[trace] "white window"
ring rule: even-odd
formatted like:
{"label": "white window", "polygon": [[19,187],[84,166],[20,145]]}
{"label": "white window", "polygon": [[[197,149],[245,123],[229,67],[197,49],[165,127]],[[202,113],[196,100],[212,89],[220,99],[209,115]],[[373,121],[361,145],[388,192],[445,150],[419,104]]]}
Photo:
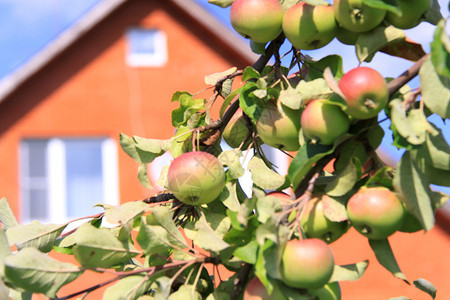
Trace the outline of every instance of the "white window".
{"label": "white window", "polygon": [[47,222],[62,223],[78,217],[93,215],[102,211],[100,208],[92,208],[96,203],[118,204],[118,182],[117,147],[114,141],[108,138],[54,138],[50,139],[24,139],[21,144],[21,170],[20,174],[21,194],[21,221],[26,222],[36,220]]}
{"label": "white window", "polygon": [[126,32],[127,48],[126,61],[129,66],[134,67],[157,67],[165,65],[167,61],[167,41],[165,33],[160,30],[156,29],[132,28]]}

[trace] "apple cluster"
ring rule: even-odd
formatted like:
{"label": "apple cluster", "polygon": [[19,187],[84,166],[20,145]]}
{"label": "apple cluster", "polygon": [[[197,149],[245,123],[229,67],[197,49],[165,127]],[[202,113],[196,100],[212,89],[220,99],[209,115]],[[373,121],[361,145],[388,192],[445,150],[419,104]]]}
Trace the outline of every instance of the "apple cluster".
{"label": "apple cluster", "polygon": [[302,1],[284,10],[279,0],[234,0],[230,12],[230,20],[233,27],[239,34],[255,42],[264,44],[275,39],[282,32],[295,48],[299,49],[310,50],[321,48],[331,42],[335,37],[342,43],[351,45],[355,44],[359,35],[370,31],[382,25],[389,24],[401,29],[407,29],[417,26],[424,18],[425,13],[430,9],[431,0],[398,0],[396,10],[387,10],[367,5],[361,0],[334,0],[332,5],[312,5]]}

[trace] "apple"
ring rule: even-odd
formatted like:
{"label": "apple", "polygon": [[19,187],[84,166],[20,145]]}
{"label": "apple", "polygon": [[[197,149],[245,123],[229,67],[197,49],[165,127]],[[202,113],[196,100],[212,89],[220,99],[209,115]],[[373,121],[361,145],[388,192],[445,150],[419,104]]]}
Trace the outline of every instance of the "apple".
{"label": "apple", "polygon": [[378,26],[383,20],[386,14],[386,10],[371,7],[364,4],[362,0],[334,0],[333,5],[336,19],[340,25],[348,30],[359,33],[368,31]]}
{"label": "apple", "polygon": [[[249,129],[241,108],[239,108],[229,121],[222,134],[222,136],[227,144],[233,148],[239,148],[244,140],[249,134]],[[245,150],[249,145],[250,141],[249,141],[242,145]]]}
{"label": "apple", "polygon": [[269,295],[267,290],[258,277],[254,277],[247,285],[244,291],[243,300],[287,300],[287,298],[282,292],[277,284],[274,284],[274,288],[271,294]]}
{"label": "apple", "polygon": [[216,199],[222,191],[225,181],[225,173],[222,165],[216,157],[206,152],[199,151],[195,151],[182,154],[173,160],[168,169],[168,185],[169,189],[175,196],[179,200],[184,203],[191,205],[199,205],[209,203]]}
{"label": "apple", "polygon": [[295,48],[300,49],[311,50],[320,48],[328,44],[335,37],[337,30],[337,25],[334,16],[333,6],[329,5],[318,5],[316,6],[308,4],[305,2],[301,2],[291,7],[285,13],[282,24],[283,31],[285,35]]}
{"label": "apple", "polygon": [[402,15],[400,16],[392,12],[388,11],[386,15],[386,19],[389,23],[398,28],[403,29],[407,29],[412,28],[419,24],[421,19],[426,11],[430,8],[431,0],[397,0],[398,6],[402,12]]}
{"label": "apple", "polygon": [[290,240],[286,245],[283,251],[280,268],[281,279],[286,285],[295,288],[319,288],[325,285],[331,277],[334,267],[334,257],[332,252],[327,243],[320,239],[310,238],[311,239],[295,240]]}
{"label": "apple", "polygon": [[347,113],[351,116],[357,119],[367,119],[375,117],[387,104],[389,95],[387,83],[380,73],[373,69],[368,67],[357,67],[343,75],[339,82],[339,87],[345,97],[345,101],[347,106]]}
{"label": "apple", "polygon": [[319,143],[325,145],[330,145],[334,143],[335,139],[346,133],[350,126],[350,121],[347,115],[341,110],[339,106],[331,103],[325,99],[315,99],[307,104],[301,115],[301,125],[304,135],[309,138],[312,139],[313,143]]}
{"label": "apple", "polygon": [[403,205],[392,191],[384,187],[361,187],[349,200],[347,204],[347,212],[351,225],[359,232],[363,235],[371,239],[385,239],[400,228],[405,218],[405,211]]}
{"label": "apple", "polygon": [[340,237],[347,231],[349,227],[347,222],[333,222],[326,218],[323,209],[323,201],[330,196],[324,195],[317,196],[310,199],[306,204],[303,209],[302,214],[300,221],[303,231],[306,236],[310,238],[319,238],[323,240],[328,243],[332,243]]}
{"label": "apple", "polygon": [[285,106],[278,101],[267,101],[267,107],[262,112],[260,117],[256,122],[256,131],[263,142],[272,147],[288,151],[295,151],[299,149],[299,136],[298,136],[300,128],[300,110],[293,110]]}
{"label": "apple", "polygon": [[284,14],[283,8],[278,0],[234,0],[234,1],[230,9],[230,19],[232,27],[241,35],[254,41],[260,43],[266,43],[275,39],[282,31],[282,22]]}
{"label": "apple", "polygon": [[321,287],[323,288],[315,289],[311,289],[307,291],[312,295],[315,296],[320,300],[340,300],[341,298],[341,290],[340,286],[338,282],[331,282]]}

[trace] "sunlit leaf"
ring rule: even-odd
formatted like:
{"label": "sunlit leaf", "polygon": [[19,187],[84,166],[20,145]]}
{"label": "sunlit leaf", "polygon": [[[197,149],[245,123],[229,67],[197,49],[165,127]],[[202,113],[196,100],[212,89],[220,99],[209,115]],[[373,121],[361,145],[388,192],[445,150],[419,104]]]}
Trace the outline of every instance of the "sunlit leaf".
{"label": "sunlit leaf", "polygon": [[150,189],[151,189],[151,186],[150,181],[148,175],[147,164],[143,163],[140,163],[138,167],[138,177],[139,181],[145,188]]}
{"label": "sunlit leaf", "polygon": [[435,286],[430,282],[425,279],[421,278],[419,278],[413,282],[414,286],[428,294],[434,299],[436,298],[437,290]]}
{"label": "sunlit leaf", "polygon": [[[4,260],[7,256],[11,254],[11,251],[6,234],[5,230],[6,229],[0,228],[0,277],[4,275],[3,272]],[[1,282],[1,277],[0,280]]]}
{"label": "sunlit leaf", "polygon": [[395,258],[388,240],[386,239],[379,240],[375,240],[369,239],[369,243],[379,263],[396,277],[408,282],[406,277],[401,271]]}
{"label": "sunlit leaf", "polygon": [[21,288],[34,293],[42,293],[49,297],[54,298],[59,289],[64,285],[74,280],[82,274],[82,270],[73,264],[60,262],[46,255],[34,248],[25,248],[17,253],[9,256],[5,260],[5,278],[16,287]]}
{"label": "sunlit leaf", "polygon": [[225,8],[231,5],[234,1],[235,0],[208,0],[208,4],[209,3],[216,5],[220,7]]}
{"label": "sunlit leaf", "polygon": [[441,20],[435,30],[434,35],[434,39],[431,43],[431,59],[437,73],[441,76],[445,77],[450,78],[450,39],[445,30],[445,26],[446,24],[445,20]]}
{"label": "sunlit leaf", "polygon": [[357,56],[360,62],[367,61],[371,61],[372,57],[376,52],[390,44],[405,40],[405,35],[403,31],[392,26],[385,27],[380,26],[369,32],[365,33],[359,35],[355,47]]}
{"label": "sunlit leaf", "polygon": [[168,300],[202,300],[201,294],[197,292],[194,286],[190,285],[182,285],[177,291],[171,294],[168,298]]}
{"label": "sunlit leaf", "polygon": [[262,159],[258,157],[254,156],[250,161],[248,165],[248,169],[252,174],[252,179],[254,184],[264,189],[277,189],[282,186],[285,182],[285,177],[268,168]]}
{"label": "sunlit leaf", "polygon": [[329,281],[330,282],[349,281],[353,281],[357,280],[362,277],[370,261],[366,260],[357,263],[345,265],[335,265],[332,276],[331,277]]}
{"label": "sunlit leaf", "polygon": [[242,152],[237,149],[232,149],[234,150],[223,151],[218,157],[219,161],[223,164],[222,165],[228,166],[228,172],[230,176],[232,179],[236,179],[244,175],[244,170],[240,162],[240,157],[242,156]]}
{"label": "sunlit leaf", "polygon": [[279,100],[282,104],[292,109],[300,109],[300,108],[302,104],[302,96],[297,90],[290,86],[289,86],[284,90],[280,91]]}
{"label": "sunlit leaf", "polygon": [[139,254],[139,252],[122,242],[115,236],[113,232],[106,228],[97,229],[97,228],[87,223],[84,223],[75,232],[76,245],[73,246],[72,250],[75,258],[83,267],[92,268],[98,267],[103,268],[108,268],[125,262]]}
{"label": "sunlit leaf", "polygon": [[305,61],[305,64],[308,68],[308,78],[311,80],[318,78],[323,78],[323,73],[328,66],[331,70],[332,74],[334,74],[335,78],[341,78],[344,74],[342,57],[338,55],[330,55],[323,58],[318,61],[308,60]]}
{"label": "sunlit leaf", "polygon": [[201,217],[195,224],[195,228],[197,233],[194,240],[197,245],[202,248],[208,250],[215,252],[218,252],[225,249],[231,246],[223,240],[223,235],[214,230],[204,217]]}
{"label": "sunlit leaf", "polygon": [[3,228],[7,229],[7,228],[16,226],[19,224],[18,223],[10,207],[6,198],[1,198],[0,201],[0,221],[2,224]]}
{"label": "sunlit leaf", "polygon": [[128,276],[118,281],[113,285],[106,289],[103,295],[103,299],[108,300],[133,300],[137,299],[142,295],[148,291],[150,286],[152,282],[143,274]]}
{"label": "sunlit leaf", "polygon": [[409,212],[411,212],[421,223],[426,231],[431,229],[434,225],[434,214],[431,203],[429,184],[419,169],[411,156],[410,152],[406,151],[403,155],[397,167],[394,177],[394,181],[393,181],[395,189],[401,196]]}
{"label": "sunlit leaf", "polygon": [[12,245],[16,244],[19,249],[27,247],[33,247],[38,249],[42,252],[49,252],[52,248],[53,244],[67,225],[47,224],[42,224],[37,221],[33,221],[29,224],[25,225],[20,225],[13,227],[8,228],[6,232],[8,239],[9,243]]}
{"label": "sunlit leaf", "polygon": [[142,215],[147,207],[148,209],[148,205],[142,201],[130,201],[117,206],[113,205],[104,204],[100,204],[96,205],[104,208],[105,212],[104,218],[111,224],[128,224],[138,217]]}
{"label": "sunlit leaf", "polygon": [[384,10],[394,12],[392,13],[400,14],[402,13],[399,7],[394,5],[392,5],[386,1],[380,0],[362,0],[362,3],[366,4],[367,6]]}
{"label": "sunlit leaf", "polygon": [[219,80],[222,80],[228,76],[234,73],[238,69],[235,67],[233,67],[225,71],[205,76],[204,79],[206,85],[211,85],[213,86],[217,84]]}
{"label": "sunlit leaf", "polygon": [[260,74],[258,71],[253,68],[249,66],[244,69],[242,77],[242,81],[247,81],[251,79],[259,79],[261,75]]}
{"label": "sunlit leaf", "polygon": [[420,80],[421,86],[422,98],[425,104],[432,112],[437,114],[443,118],[450,118],[450,78],[448,77],[439,76],[434,67],[430,57],[428,57],[423,64],[419,71]]}
{"label": "sunlit leaf", "polygon": [[178,101],[180,106],[172,111],[171,115],[172,117],[172,125],[177,128],[181,125],[185,125],[192,115],[200,110],[205,109],[205,103],[204,99],[194,99],[190,94],[186,93],[182,93],[176,98],[172,98],[172,102],[174,101]]}
{"label": "sunlit leaf", "polygon": [[[303,80],[299,82],[295,89],[298,94],[300,94],[300,98],[301,100],[300,104],[306,104],[312,100],[320,98],[322,99],[326,99],[330,98],[333,93],[324,78],[319,78],[309,81],[305,81]],[[299,109],[300,107],[299,105],[298,108],[292,108],[295,109]]]}

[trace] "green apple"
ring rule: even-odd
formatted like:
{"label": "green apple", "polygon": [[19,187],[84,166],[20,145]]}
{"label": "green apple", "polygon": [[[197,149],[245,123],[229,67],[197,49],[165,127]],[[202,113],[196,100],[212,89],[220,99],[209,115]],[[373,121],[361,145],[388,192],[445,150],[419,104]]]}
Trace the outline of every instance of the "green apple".
{"label": "green apple", "polygon": [[286,12],[283,19],[282,27],[285,35],[295,48],[300,49],[311,50],[320,48],[328,44],[335,37],[337,30],[337,25],[335,21],[333,6],[329,5],[310,5],[305,2],[302,2],[290,7]]}
{"label": "green apple", "polygon": [[262,112],[260,117],[256,123],[256,131],[263,142],[272,147],[288,151],[297,151],[299,147],[300,114],[300,110],[293,110],[283,105],[278,101],[269,101],[266,108]]}
{"label": "green apple", "polygon": [[230,9],[230,19],[232,27],[241,35],[254,41],[260,43],[266,43],[275,39],[282,31],[282,22],[284,14],[283,8],[278,0],[234,0],[234,1]]}
{"label": "green apple", "polygon": [[303,231],[306,236],[310,238],[319,238],[323,240],[328,243],[332,243],[340,237],[347,231],[349,227],[347,222],[332,222],[325,216],[323,208],[323,201],[330,197],[324,194],[317,197],[311,198],[306,204],[303,209],[302,214],[300,221]]}
{"label": "green apple", "polygon": [[386,10],[371,7],[364,4],[362,0],[334,0],[333,5],[336,19],[340,25],[348,30],[355,32],[366,32],[378,26],[383,20],[386,14]]}
{"label": "green apple", "polygon": [[[250,131],[244,116],[241,108],[239,108],[229,121],[222,134],[222,136],[228,145],[233,148],[239,148],[244,140],[248,135]],[[248,146],[250,141],[250,140],[241,146],[245,150]]]}
{"label": "green apple", "polygon": [[350,121],[347,115],[341,110],[339,106],[328,102],[326,99],[315,99],[307,104],[301,115],[301,126],[304,134],[315,143],[319,143],[325,145],[330,145],[334,143],[335,139],[346,133],[350,126]]}
{"label": "green apple", "polygon": [[386,15],[386,19],[389,23],[398,28],[403,29],[407,29],[412,28],[419,24],[423,16],[431,6],[431,0],[397,0],[397,3],[402,13],[401,17],[392,12],[388,11]]}
{"label": "green apple", "polygon": [[345,97],[344,99],[347,106],[347,113],[356,119],[367,119],[376,117],[381,110],[387,105],[389,95],[387,83],[380,73],[373,69],[368,67],[357,67],[344,74],[339,83],[339,87]]}
{"label": "green apple", "polygon": [[209,203],[216,199],[222,191],[225,181],[225,173],[222,165],[216,157],[206,152],[198,151],[181,154],[170,165],[168,171],[168,183],[169,189],[175,196],[179,200],[184,203],[191,205],[199,205]]}
{"label": "green apple", "polygon": [[405,217],[405,210],[402,204],[396,196],[395,193],[384,187],[363,187],[349,199],[347,206],[347,212],[351,225],[359,232],[363,235],[371,239],[384,239],[396,232],[401,226]]}
{"label": "green apple", "polygon": [[311,239],[295,240],[290,240],[286,245],[283,251],[280,269],[281,277],[282,281],[288,286],[295,288],[311,288],[309,289],[319,288],[325,285],[331,277],[334,267],[334,257],[332,252],[327,243],[320,239],[310,238]]}

